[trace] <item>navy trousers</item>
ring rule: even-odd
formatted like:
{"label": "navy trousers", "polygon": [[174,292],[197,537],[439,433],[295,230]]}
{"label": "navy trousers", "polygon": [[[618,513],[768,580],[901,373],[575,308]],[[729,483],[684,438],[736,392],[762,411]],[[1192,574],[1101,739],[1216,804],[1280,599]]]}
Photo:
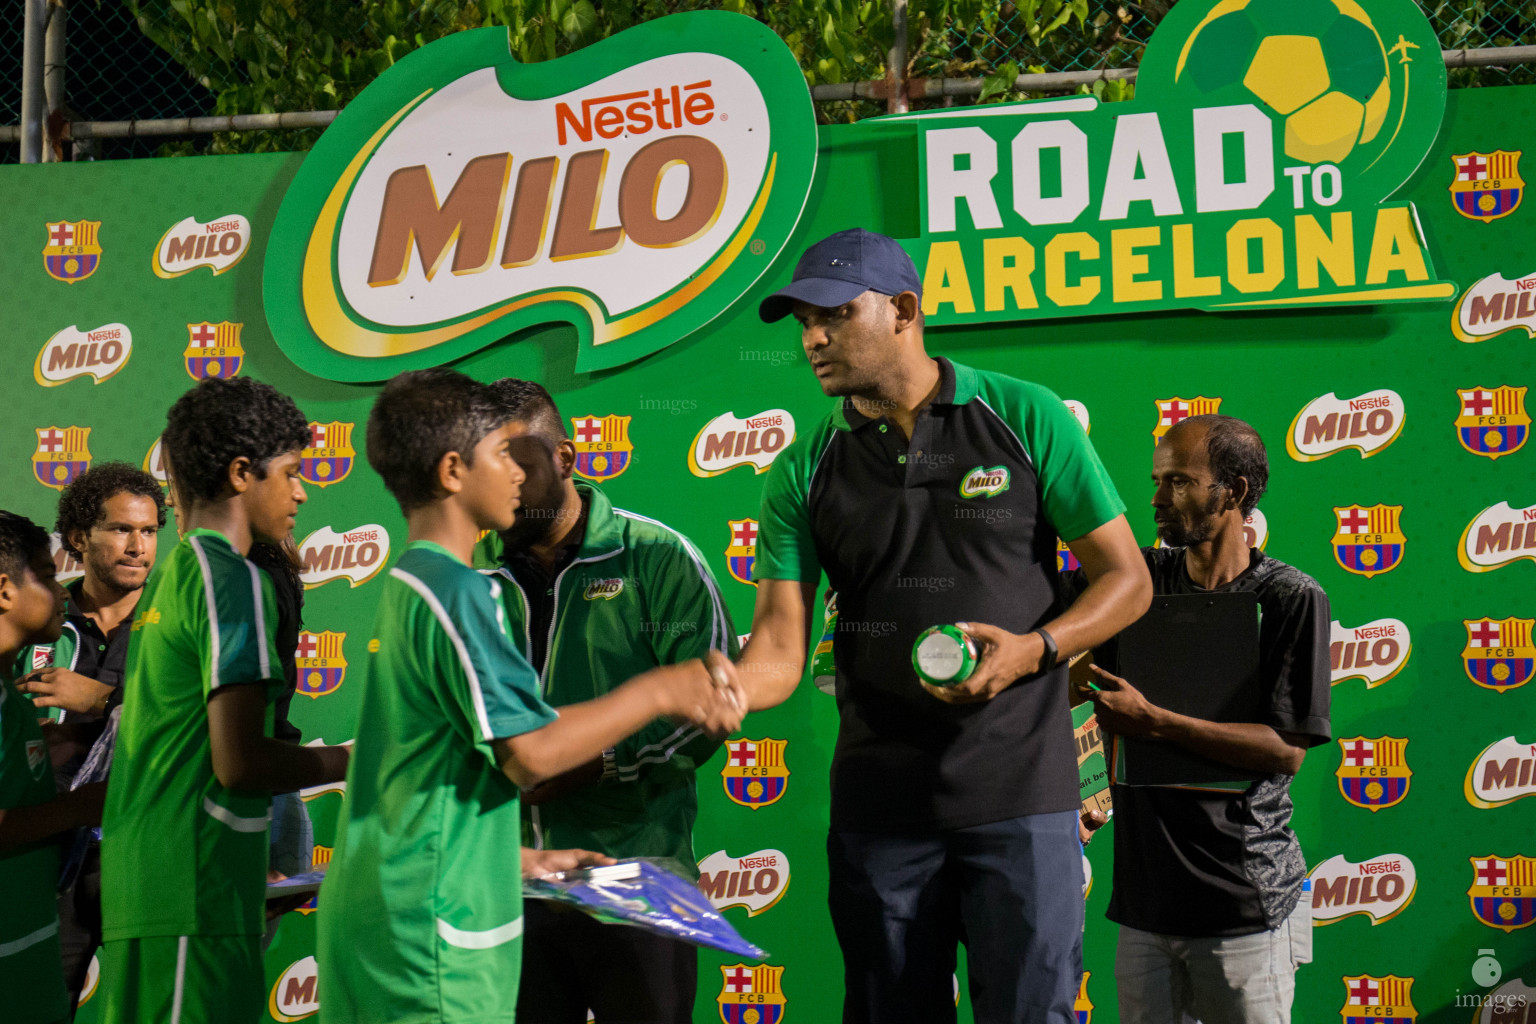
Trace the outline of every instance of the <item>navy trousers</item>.
{"label": "navy trousers", "polygon": [[845,962],[844,1024],[951,1024],[957,1019],[953,983],[958,942],[966,944],[970,995],[976,1024],[1076,1024],[1073,1008],[1081,973],[1081,949],[1084,918],[1082,860],[1075,810],[1021,817],[972,827],[915,834],[831,832],[828,839],[831,916]]}

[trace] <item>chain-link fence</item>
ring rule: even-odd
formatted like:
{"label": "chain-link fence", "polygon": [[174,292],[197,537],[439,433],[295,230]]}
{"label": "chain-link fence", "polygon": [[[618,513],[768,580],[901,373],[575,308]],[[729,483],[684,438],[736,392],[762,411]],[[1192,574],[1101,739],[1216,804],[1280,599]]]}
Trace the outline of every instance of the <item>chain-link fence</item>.
{"label": "chain-link fence", "polygon": [[[404,53],[452,32],[491,24],[508,27],[515,55],[526,61],[555,58],[639,22],[683,10],[726,8],[756,16],[774,28],[797,55],[812,86],[885,80],[893,34],[890,3],[847,0],[634,0],[604,5],[601,0],[312,0],[68,0],[64,120],[114,121],[339,109]],[[989,95],[1016,73],[1086,71],[1135,67],[1156,25],[1177,0],[1013,0],[909,0],[906,79],[994,79]],[[1447,50],[1536,45],[1536,0],[1418,0]],[[320,128],[94,140],[73,156],[120,157],[166,154],[304,150],[319,136]],[[1536,64],[1452,68],[1451,87],[1536,83]],[[819,100],[818,117],[842,122],[886,111],[877,86],[849,98]],[[0,59],[20,70],[23,42],[21,3],[0,19]],[[15,74],[0,82],[0,126],[21,121],[22,78]],[[1123,99],[1133,91],[1125,81],[1095,86],[1104,99]],[[913,101],[916,107],[976,100],[972,94]],[[20,146],[14,142],[0,145],[0,161],[15,162]]]}

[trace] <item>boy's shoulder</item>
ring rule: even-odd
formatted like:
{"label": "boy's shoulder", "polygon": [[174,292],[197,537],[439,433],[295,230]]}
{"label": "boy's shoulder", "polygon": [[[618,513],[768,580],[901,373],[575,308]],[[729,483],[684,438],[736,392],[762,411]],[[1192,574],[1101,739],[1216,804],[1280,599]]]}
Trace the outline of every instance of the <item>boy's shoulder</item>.
{"label": "boy's shoulder", "polygon": [[408,547],[390,571],[391,578],[431,605],[438,606],[449,612],[456,607],[493,597],[499,585],[495,578],[471,568],[435,545],[417,544]]}

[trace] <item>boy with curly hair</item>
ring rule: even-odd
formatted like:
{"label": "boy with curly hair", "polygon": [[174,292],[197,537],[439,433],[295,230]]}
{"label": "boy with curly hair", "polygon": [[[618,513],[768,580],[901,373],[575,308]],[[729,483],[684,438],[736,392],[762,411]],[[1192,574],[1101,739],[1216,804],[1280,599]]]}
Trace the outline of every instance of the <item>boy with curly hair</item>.
{"label": "boy with curly hair", "polygon": [[276,607],[272,581],[245,557],[254,542],[280,544],[292,532],[298,507],[307,497],[297,474],[308,422],[292,401],[265,383],[243,378],[203,380],[170,409],[162,443],[184,536],[145,587],[132,628],[124,703],[103,826],[102,861],[105,1020],[112,1024],[220,1022],[253,1024],[263,1016],[265,988],[260,942],[264,932],[270,794],[341,780],[348,753],[343,747],[301,747],[271,739],[271,701],[285,686],[275,641]]}

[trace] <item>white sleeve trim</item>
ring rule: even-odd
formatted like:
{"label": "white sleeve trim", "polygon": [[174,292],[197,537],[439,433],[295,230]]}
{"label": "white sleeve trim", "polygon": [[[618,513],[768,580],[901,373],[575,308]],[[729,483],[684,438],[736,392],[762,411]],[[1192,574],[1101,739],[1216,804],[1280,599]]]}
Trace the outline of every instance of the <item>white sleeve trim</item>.
{"label": "white sleeve trim", "polygon": [[481,732],[481,739],[488,742],[496,738],[492,734],[481,684],[462,637],[436,595],[418,578],[398,568],[393,568],[390,575],[400,580],[418,594],[428,606],[450,639],[459,657],[469,685],[474,709]]}

